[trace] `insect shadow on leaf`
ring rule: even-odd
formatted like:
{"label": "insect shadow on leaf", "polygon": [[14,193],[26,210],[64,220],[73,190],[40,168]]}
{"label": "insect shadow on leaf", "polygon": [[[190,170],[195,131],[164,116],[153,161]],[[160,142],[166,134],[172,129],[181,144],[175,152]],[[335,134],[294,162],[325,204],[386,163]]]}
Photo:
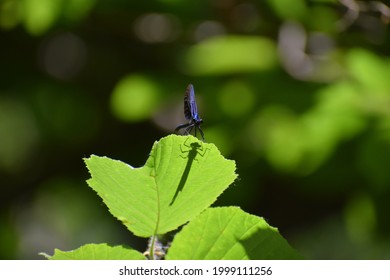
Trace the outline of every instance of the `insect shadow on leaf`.
{"label": "insect shadow on leaf", "polygon": [[174,203],[179,193],[183,190],[184,186],[185,185],[194,160],[198,161],[197,156],[198,155],[202,157],[204,157],[209,148],[205,148],[198,142],[193,142],[189,144],[188,142],[190,138],[188,137],[182,145],[180,145],[180,148],[182,155],[179,156],[183,158],[183,159],[187,159],[186,167],[185,168],[178,186],[170,204],[171,205]]}

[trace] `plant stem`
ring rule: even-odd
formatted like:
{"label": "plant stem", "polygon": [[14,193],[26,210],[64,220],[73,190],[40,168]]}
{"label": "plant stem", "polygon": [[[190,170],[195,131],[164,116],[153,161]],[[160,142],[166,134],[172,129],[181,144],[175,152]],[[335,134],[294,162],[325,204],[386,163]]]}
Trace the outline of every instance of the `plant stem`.
{"label": "plant stem", "polygon": [[154,260],[154,251],[155,243],[157,236],[155,233],[151,238],[151,242],[149,250],[149,258],[150,260]]}

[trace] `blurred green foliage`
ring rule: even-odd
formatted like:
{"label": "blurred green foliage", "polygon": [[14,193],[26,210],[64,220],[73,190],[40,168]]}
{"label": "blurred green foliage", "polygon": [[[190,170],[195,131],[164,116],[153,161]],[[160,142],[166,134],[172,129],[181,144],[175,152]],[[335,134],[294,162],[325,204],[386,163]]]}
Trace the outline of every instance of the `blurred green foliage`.
{"label": "blurred green foliage", "polygon": [[150,118],[155,110],[159,102],[159,96],[158,85],[144,75],[136,76],[138,75],[130,75],[121,79],[113,90],[111,97],[111,109],[118,119],[131,122]]}
{"label": "blurred green foliage", "polygon": [[155,140],[172,132],[183,121],[183,94],[188,83],[194,84],[206,139],[216,144],[226,157],[236,160],[240,180],[221,197],[219,204],[240,206],[246,211],[266,218],[269,223],[277,227],[290,243],[307,258],[336,259],[390,258],[390,202],[390,99],[389,6],[385,1],[287,1],[219,0],[190,2],[167,0],[137,1],[53,0],[2,0],[0,4],[0,57],[1,65],[0,88],[0,232],[1,258],[39,258],[38,253],[56,247],[67,251],[87,242],[109,242],[113,245],[126,243],[140,250],[147,245],[131,238],[120,223],[108,224],[102,210],[94,208],[98,201],[83,181],[89,177],[81,159],[93,153],[143,165],[148,156],[149,148]]}
{"label": "blurred green foliage", "polygon": [[235,74],[243,72],[252,72],[258,70],[268,69],[275,65],[276,57],[276,49],[272,41],[256,36],[245,36],[241,37],[233,36],[216,36],[189,48],[185,59],[186,63],[183,72],[194,75],[212,75]]}

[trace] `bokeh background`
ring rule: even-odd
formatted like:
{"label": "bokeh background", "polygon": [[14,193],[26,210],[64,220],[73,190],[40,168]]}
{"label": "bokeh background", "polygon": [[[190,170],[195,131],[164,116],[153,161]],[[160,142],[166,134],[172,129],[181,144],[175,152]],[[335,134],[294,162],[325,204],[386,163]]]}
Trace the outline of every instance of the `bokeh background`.
{"label": "bokeh background", "polygon": [[38,252],[53,253],[54,248],[72,250],[86,243],[126,244],[141,251],[146,249],[147,240],[136,238],[109,214],[101,200],[84,182],[90,177],[82,159],[93,154],[119,159],[136,167],[144,165],[153,142],[173,132],[174,128],[185,121],[183,113],[183,94],[189,82],[194,85],[206,140],[216,144],[225,157],[236,160],[239,178],[218,200],[217,205],[238,205],[247,212],[263,217],[273,226],[277,227],[289,243],[309,259],[390,259],[390,72],[389,1],[319,0],[267,0],[263,1],[239,0],[182,1],[174,0],[125,1],[71,0],[1,0],[0,8],[0,259],[42,259]]}

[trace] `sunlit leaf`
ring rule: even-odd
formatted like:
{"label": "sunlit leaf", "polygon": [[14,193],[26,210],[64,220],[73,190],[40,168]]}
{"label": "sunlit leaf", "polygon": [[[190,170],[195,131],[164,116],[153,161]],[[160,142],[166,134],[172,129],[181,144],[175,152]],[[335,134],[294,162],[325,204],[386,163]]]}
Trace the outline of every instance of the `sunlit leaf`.
{"label": "sunlit leaf", "polygon": [[104,157],[93,156],[85,160],[92,177],[88,183],[99,195],[108,207],[110,212],[117,218],[131,231],[138,236],[147,237],[157,234],[163,234],[175,229],[191,219],[213,203],[216,199],[236,178],[235,169],[235,163],[222,157],[215,145],[201,142],[192,136],[182,136],[170,135],[155,143],[150,154],[149,158],[144,166],[139,168],[134,168],[122,162]]}
{"label": "sunlit leaf", "polygon": [[176,235],[165,259],[198,260],[221,260],[276,259],[300,259],[302,258],[287,242],[279,233],[277,229],[270,226],[266,223],[264,219],[247,213],[236,207],[224,207],[220,208],[209,208],[183,228],[181,232]]}
{"label": "sunlit leaf", "polygon": [[53,257],[46,254],[41,254],[51,260],[145,260],[145,256],[139,252],[133,249],[122,246],[110,246],[106,244],[87,244],[75,250],[69,251],[62,251],[58,249],[55,249]]}

